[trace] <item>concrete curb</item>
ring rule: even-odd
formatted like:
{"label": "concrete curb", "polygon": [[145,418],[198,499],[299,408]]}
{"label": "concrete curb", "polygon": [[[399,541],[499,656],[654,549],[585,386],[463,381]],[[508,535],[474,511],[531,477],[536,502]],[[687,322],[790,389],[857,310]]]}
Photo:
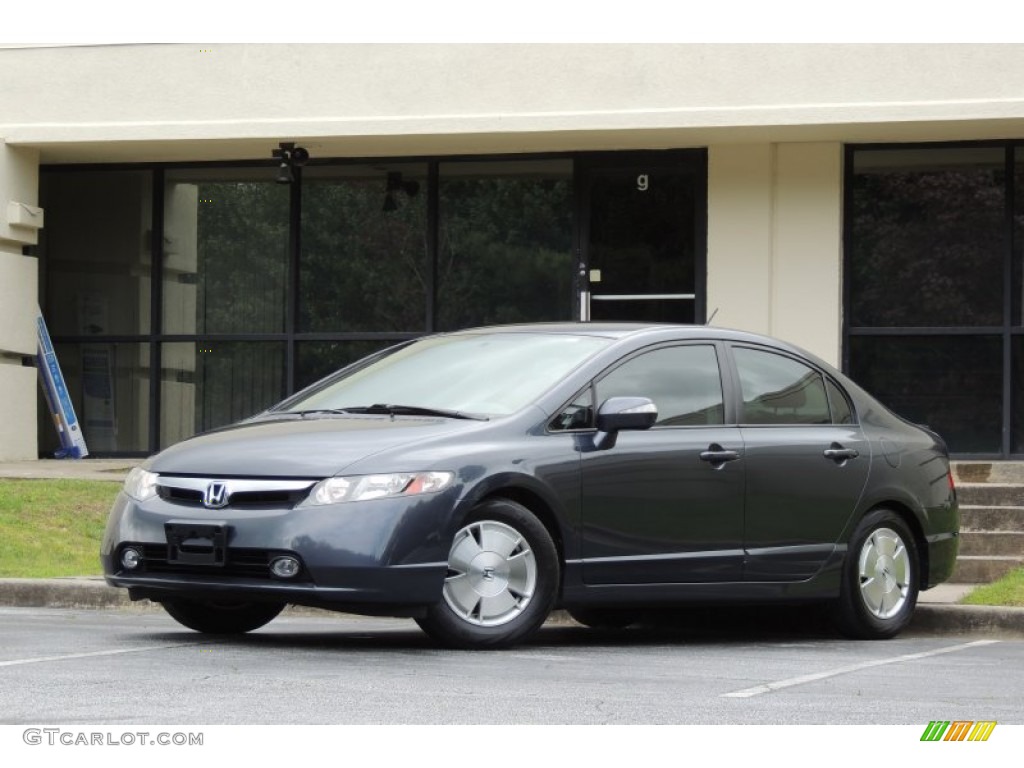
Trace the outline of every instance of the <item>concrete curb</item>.
{"label": "concrete curb", "polygon": [[984,635],[990,637],[1004,637],[1012,639],[1024,639],[1024,608],[990,606],[919,604],[916,608],[914,616],[907,631],[916,634],[949,635]]}
{"label": "concrete curb", "polygon": [[[110,587],[99,577],[49,579],[0,579],[0,606],[75,609],[111,609],[141,611],[159,610],[155,605],[147,601],[133,602],[128,599],[127,591]],[[915,635],[948,636],[979,635],[1012,639],[1024,639],[1024,608],[958,605],[954,604],[926,603],[917,605],[913,620],[905,632]],[[557,626],[576,626],[574,622],[564,610],[553,611],[546,624]],[[299,613],[324,614],[316,609],[290,608],[289,612]]]}

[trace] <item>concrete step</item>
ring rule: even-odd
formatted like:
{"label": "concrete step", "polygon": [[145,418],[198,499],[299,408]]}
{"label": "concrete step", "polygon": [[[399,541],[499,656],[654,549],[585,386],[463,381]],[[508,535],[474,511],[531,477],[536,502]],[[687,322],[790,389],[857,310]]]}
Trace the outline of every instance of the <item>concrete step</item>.
{"label": "concrete step", "polygon": [[956,483],[985,483],[1018,484],[1024,485],[1024,462],[1006,461],[993,462],[971,461],[952,462],[951,467]]}
{"label": "concrete step", "polygon": [[1024,557],[1024,532],[1011,532],[1001,531],[997,532],[983,531],[961,531],[959,555],[964,556],[999,556]]}
{"label": "concrete step", "polygon": [[961,555],[958,559],[950,582],[965,584],[982,584],[994,582],[1011,571],[1024,566],[1024,556],[1003,556],[999,557],[979,556],[967,556]]}
{"label": "concrete step", "polygon": [[1001,507],[971,506],[960,504],[961,520],[961,531],[1006,531],[1019,532],[1024,531],[1024,506],[1007,506]]}
{"label": "concrete step", "polygon": [[963,483],[957,485],[957,495],[960,505],[996,507],[1007,507],[1024,506],[1024,485],[1018,485],[1002,483]]}

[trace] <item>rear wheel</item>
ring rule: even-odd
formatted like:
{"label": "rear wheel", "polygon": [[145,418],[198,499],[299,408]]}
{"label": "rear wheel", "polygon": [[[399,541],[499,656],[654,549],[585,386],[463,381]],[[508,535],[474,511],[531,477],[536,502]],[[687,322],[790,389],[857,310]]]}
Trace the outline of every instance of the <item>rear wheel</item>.
{"label": "rear wheel", "polygon": [[204,633],[217,634],[239,634],[251,631],[263,626],[275,618],[285,608],[283,603],[254,603],[250,602],[174,600],[162,602],[162,606],[169,615],[185,627]]}
{"label": "rear wheel", "polygon": [[840,598],[834,606],[833,615],[840,630],[851,638],[882,639],[893,637],[909,623],[916,604],[920,583],[918,554],[914,536],[902,518],[889,510],[875,510],[867,515],[854,532],[843,568]]}
{"label": "rear wheel", "polygon": [[448,556],[448,570],[440,601],[429,609],[427,615],[416,621],[432,638],[447,646],[467,649],[505,647],[522,640],[539,628],[549,614],[559,587],[560,571],[556,547],[546,528],[528,509],[510,500],[493,499],[476,506],[466,524],[455,534]]}

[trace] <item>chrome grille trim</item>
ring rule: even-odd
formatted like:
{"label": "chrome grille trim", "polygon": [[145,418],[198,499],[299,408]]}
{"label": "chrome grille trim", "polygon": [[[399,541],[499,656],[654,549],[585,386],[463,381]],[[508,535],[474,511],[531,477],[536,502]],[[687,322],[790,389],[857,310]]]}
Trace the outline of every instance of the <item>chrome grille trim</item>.
{"label": "chrome grille trim", "polygon": [[225,486],[225,503],[217,507],[264,507],[268,505],[284,505],[290,507],[305,497],[317,481],[313,480],[253,479],[238,479],[211,477],[185,477],[169,475],[159,475],[156,485],[159,496],[167,502],[207,508],[203,501],[206,490],[213,482]]}

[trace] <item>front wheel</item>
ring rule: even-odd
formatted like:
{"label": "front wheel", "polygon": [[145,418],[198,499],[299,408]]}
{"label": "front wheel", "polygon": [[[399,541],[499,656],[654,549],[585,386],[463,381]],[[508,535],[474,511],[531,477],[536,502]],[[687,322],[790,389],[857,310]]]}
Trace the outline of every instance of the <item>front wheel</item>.
{"label": "front wheel", "polygon": [[557,550],[548,530],[527,508],[510,500],[494,499],[482,503],[475,508],[464,526],[455,534],[448,556],[448,569],[440,601],[429,609],[426,616],[417,620],[422,629],[435,640],[449,647],[472,649],[506,647],[522,640],[539,628],[548,615],[558,592],[560,572]]}
{"label": "front wheel", "polygon": [[163,608],[171,617],[184,626],[202,633],[217,634],[240,634],[254,630],[270,622],[283,610],[285,604],[279,603],[224,602],[184,600],[169,600],[162,603]]}
{"label": "front wheel", "polygon": [[876,510],[865,517],[854,532],[843,568],[840,596],[833,608],[833,616],[840,630],[847,636],[864,639],[885,639],[895,636],[909,623],[916,604],[920,581],[918,552],[913,534],[901,517],[887,510]]}

